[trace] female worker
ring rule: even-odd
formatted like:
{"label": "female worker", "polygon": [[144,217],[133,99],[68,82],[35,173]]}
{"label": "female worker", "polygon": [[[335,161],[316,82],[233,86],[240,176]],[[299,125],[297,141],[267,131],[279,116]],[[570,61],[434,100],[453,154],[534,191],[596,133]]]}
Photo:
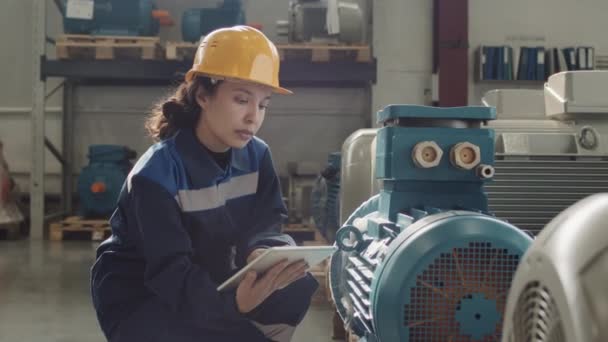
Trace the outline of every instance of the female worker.
{"label": "female worker", "polygon": [[111,218],[112,236],[99,247],[91,279],[93,303],[103,332],[110,341],[149,342],[214,341],[289,341],[297,325],[305,315],[318,284],[306,271],[308,267],[303,261],[289,266],[282,262],[263,274],[249,273],[235,290],[218,292],[216,287],[266,247],[296,244],[289,236],[281,234],[281,227],[286,211],[268,146],[255,136],[262,123],[272,93],[288,94],[292,92],[278,86],[279,58],[275,45],[258,30],[243,25],[217,30],[207,35],[198,48],[192,68],[174,95],[159,105],[147,122],[148,130],[157,141],[138,161],[125,182],[115,211]]}

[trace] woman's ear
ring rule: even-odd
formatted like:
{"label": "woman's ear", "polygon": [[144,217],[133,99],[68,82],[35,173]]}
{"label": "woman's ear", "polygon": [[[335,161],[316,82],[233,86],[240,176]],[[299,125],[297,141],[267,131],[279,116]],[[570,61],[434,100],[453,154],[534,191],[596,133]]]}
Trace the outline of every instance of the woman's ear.
{"label": "woman's ear", "polygon": [[203,88],[204,87],[199,87],[196,92],[196,94],[195,99],[197,103],[203,110],[204,111],[208,110],[209,102],[209,98]]}

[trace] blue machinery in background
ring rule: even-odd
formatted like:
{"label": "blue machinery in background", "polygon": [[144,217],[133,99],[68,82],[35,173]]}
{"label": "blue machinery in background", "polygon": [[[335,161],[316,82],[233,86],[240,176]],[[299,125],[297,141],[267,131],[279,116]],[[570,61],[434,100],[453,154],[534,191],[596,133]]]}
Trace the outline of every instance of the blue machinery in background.
{"label": "blue machinery in background", "polygon": [[337,233],[335,241],[340,250],[332,257],[329,274],[332,295],[341,318],[364,341],[494,341],[500,334],[507,293],[520,258],[531,243],[531,238],[522,231],[487,212],[489,206],[482,186],[494,176],[494,130],[480,128],[481,122],[495,118],[495,108],[478,107],[438,108],[419,106],[396,105],[387,107],[378,114],[378,122],[383,125],[377,135],[376,176],[382,183],[380,193],[360,206]]}
{"label": "blue machinery in background", "polygon": [[[158,11],[154,0],[100,0],[82,1],[56,0],[61,9],[64,20],[64,32],[70,34],[137,36],[157,36],[165,18],[170,22],[167,11]],[[181,18],[181,28],[183,41],[197,42],[201,37],[218,28],[231,26],[239,24],[245,24],[245,13],[243,9],[241,0],[225,0],[219,7],[205,8],[192,8],[184,11]]]}
{"label": "blue machinery in background", "polygon": [[153,16],[153,12],[157,9],[154,0],[97,0],[89,2],[92,5],[86,9],[86,1],[81,1],[79,6],[71,5],[69,0],[60,0],[64,19],[64,33],[75,34],[108,35],[137,36],[154,36],[158,35],[160,26],[159,20]]}
{"label": "blue machinery in background", "polygon": [[83,168],[78,179],[78,193],[80,198],[81,208],[81,214],[85,217],[89,218],[96,217],[106,217],[111,214],[115,207],[121,190],[125,180],[132,167],[130,160],[136,157],[136,153],[124,146],[106,145],[93,145],[89,147],[89,164]]}
{"label": "blue machinery in background", "polygon": [[184,41],[197,42],[203,36],[218,28],[231,26],[245,24],[245,14],[243,9],[241,0],[225,0],[222,4],[216,8],[194,8],[186,10],[183,14],[181,19],[182,35]]}

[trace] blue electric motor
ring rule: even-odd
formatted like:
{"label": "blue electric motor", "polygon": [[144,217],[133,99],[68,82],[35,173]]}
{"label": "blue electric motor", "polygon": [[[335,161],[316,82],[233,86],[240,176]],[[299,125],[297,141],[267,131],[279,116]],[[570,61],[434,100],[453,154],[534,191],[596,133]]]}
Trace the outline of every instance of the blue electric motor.
{"label": "blue electric motor", "polygon": [[182,37],[184,41],[197,42],[201,37],[206,35],[212,31],[219,28],[245,24],[245,14],[242,8],[242,4],[241,0],[225,0],[218,8],[194,8],[184,11],[181,19],[182,31]]}
{"label": "blue electric motor", "polygon": [[383,126],[377,134],[376,175],[382,184],[380,193],[361,205],[337,232],[336,241],[339,251],[332,256],[329,274],[332,294],[339,314],[346,324],[364,341],[392,342],[397,341],[493,341],[500,340],[506,297],[519,260],[532,242],[528,234],[488,213],[487,199],[482,186],[494,176],[494,131],[480,127],[481,122],[495,118],[495,109],[478,107],[440,108],[404,105],[391,105],[378,113],[378,120]]}
{"label": "blue electric motor", "polygon": [[153,0],[95,0],[91,17],[83,13],[87,12],[80,6],[80,10],[73,13],[69,10],[69,0],[63,0],[64,32],[70,34],[107,35],[134,36],[158,36],[160,24],[158,19],[153,16],[153,11],[157,8]]}
{"label": "blue electric motor", "polygon": [[93,145],[89,147],[89,165],[83,168],[78,180],[78,189],[81,206],[81,214],[87,218],[104,218],[111,214],[115,207],[122,187],[125,180],[132,167],[130,160],[136,157],[136,153],[128,148],[123,146],[107,145]]}

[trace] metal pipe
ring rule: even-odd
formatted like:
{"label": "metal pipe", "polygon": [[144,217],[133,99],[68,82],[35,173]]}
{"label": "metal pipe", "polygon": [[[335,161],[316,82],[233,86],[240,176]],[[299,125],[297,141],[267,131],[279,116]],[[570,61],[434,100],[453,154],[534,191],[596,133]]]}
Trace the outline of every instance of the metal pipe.
{"label": "metal pipe", "polygon": [[52,221],[53,221],[58,218],[63,218],[66,214],[65,212],[62,211],[58,212],[52,213],[45,215],[45,222]]}
{"label": "metal pipe", "polygon": [[44,177],[45,163],[44,156],[45,148],[44,144],[45,130],[45,107],[46,84],[41,73],[41,66],[42,56],[46,55],[46,5],[46,1],[32,0],[32,50],[33,62],[31,66],[32,102],[31,117],[31,168],[30,185],[29,189],[30,193],[30,240],[42,240],[44,237],[44,189],[45,181]]}
{"label": "metal pipe", "polygon": [[61,154],[61,153],[52,143],[46,136],[44,139],[45,145],[57,160],[63,165],[66,163]]}
{"label": "metal pipe", "polygon": [[[29,114],[33,111],[31,107],[0,107],[0,114]],[[45,110],[46,113],[60,113],[62,112],[62,108],[60,107],[47,107]]]}
{"label": "metal pipe", "polygon": [[74,149],[73,143],[74,141],[74,97],[75,85],[73,81],[69,81],[64,84],[63,100],[64,110],[62,123],[63,143],[63,154],[65,163],[62,166],[62,205],[63,209],[67,214],[72,212],[73,179]]}
{"label": "metal pipe", "polygon": [[63,87],[65,83],[65,81],[62,81],[60,84],[55,87],[49,92],[47,94],[45,97],[46,100],[56,93],[59,89]]}

